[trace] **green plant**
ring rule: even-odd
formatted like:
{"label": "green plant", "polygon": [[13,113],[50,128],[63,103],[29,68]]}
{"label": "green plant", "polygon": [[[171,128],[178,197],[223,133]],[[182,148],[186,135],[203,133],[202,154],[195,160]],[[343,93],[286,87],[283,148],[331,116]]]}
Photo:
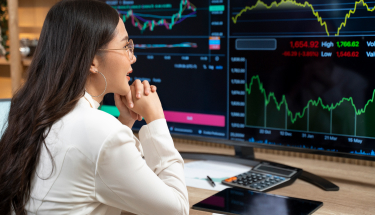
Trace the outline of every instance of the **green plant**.
{"label": "green plant", "polygon": [[8,17],[7,4],[7,0],[0,0],[0,41],[0,50],[1,52],[5,52],[5,57],[8,61],[9,53],[8,49],[10,47],[7,45],[8,37]]}

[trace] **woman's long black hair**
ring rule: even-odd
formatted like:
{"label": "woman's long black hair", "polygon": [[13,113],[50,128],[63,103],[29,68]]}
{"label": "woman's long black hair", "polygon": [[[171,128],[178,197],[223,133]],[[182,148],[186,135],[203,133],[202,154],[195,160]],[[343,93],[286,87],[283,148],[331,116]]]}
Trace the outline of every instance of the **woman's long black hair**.
{"label": "woman's long black hair", "polygon": [[53,124],[71,111],[84,94],[84,87],[89,74],[90,67],[99,48],[105,47],[114,36],[119,19],[117,11],[105,3],[92,0],[63,0],[52,7],[46,17],[35,53],[31,64],[27,72],[28,77],[25,83],[12,98],[10,111],[8,119],[8,125],[0,141],[0,214],[5,215],[11,214],[12,209],[16,214],[26,214],[25,205],[30,198],[31,180],[34,175],[45,140]]}

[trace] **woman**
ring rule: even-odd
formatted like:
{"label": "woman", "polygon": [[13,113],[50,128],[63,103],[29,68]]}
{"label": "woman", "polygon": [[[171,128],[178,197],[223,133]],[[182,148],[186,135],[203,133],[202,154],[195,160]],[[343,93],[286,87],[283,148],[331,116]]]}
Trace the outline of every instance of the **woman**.
{"label": "woman", "polygon": [[[0,214],[120,214],[122,209],[137,214],[188,214],[189,206],[183,171],[183,160],[175,148],[164,118],[162,106],[154,87],[145,82],[136,81],[129,87],[127,75],[132,72],[131,64],[136,61],[133,51],[133,47],[123,23],[114,9],[102,2],[85,0],[77,1],[68,0],[60,2],[53,6],[47,15],[33,60],[28,72],[28,78],[25,84],[13,97],[8,122],[8,126],[0,142]],[[121,116],[117,119],[97,109],[105,93],[115,93],[115,101]],[[142,115],[147,123],[139,132],[140,141],[134,136],[131,130],[136,118],[141,119]]]}

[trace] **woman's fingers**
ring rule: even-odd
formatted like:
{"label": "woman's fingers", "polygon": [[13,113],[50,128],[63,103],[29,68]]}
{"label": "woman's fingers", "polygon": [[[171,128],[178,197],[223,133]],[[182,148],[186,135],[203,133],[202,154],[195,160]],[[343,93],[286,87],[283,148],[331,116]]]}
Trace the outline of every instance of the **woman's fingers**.
{"label": "woman's fingers", "polygon": [[120,95],[115,93],[114,95],[114,99],[116,107],[120,109],[125,108],[125,106],[121,99],[121,96]]}
{"label": "woman's fingers", "polygon": [[155,85],[151,85],[151,92],[156,92],[157,88]]}
{"label": "woman's fingers", "polygon": [[142,83],[144,86],[144,92],[146,96],[148,96],[151,90],[151,87],[148,81],[146,80],[145,79]]}
{"label": "woman's fingers", "polygon": [[144,86],[143,85],[139,79],[137,79],[133,82],[132,86],[133,84],[135,92],[135,97],[138,99],[140,99],[143,91],[144,90]]}
{"label": "woman's fingers", "polygon": [[138,120],[139,116],[138,118],[138,114],[129,109],[130,116],[133,118],[131,119]]}
{"label": "woman's fingers", "polygon": [[146,80],[145,79],[142,83],[139,79],[137,79],[133,82],[132,87],[133,85],[136,91],[135,90],[135,94],[137,99],[140,99],[143,93],[142,92],[147,96],[151,93],[149,92],[155,92],[156,90],[156,86],[152,85]]}
{"label": "woman's fingers", "polygon": [[130,108],[133,108],[134,106],[133,100],[132,98],[132,94],[130,90],[127,95],[121,97],[124,99],[125,99],[125,101],[123,100],[124,103],[128,105],[127,106]]}

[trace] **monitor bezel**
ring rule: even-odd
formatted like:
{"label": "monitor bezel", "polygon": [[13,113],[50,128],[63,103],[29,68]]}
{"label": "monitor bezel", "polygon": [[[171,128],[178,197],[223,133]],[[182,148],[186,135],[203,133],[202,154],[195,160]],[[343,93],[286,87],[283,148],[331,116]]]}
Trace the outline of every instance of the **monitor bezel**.
{"label": "monitor bezel", "polygon": [[252,142],[245,142],[233,140],[229,140],[217,138],[202,137],[198,136],[190,135],[174,134],[170,133],[173,138],[185,139],[206,142],[210,142],[228,145],[233,146],[240,146],[260,148],[276,150],[296,152],[312,154],[318,155],[322,155],[333,156],[343,158],[359,159],[362,160],[375,161],[375,156],[363,155],[353,154],[342,152],[333,152],[321,150],[309,149],[293,147],[282,146],[274,145],[270,145]]}

